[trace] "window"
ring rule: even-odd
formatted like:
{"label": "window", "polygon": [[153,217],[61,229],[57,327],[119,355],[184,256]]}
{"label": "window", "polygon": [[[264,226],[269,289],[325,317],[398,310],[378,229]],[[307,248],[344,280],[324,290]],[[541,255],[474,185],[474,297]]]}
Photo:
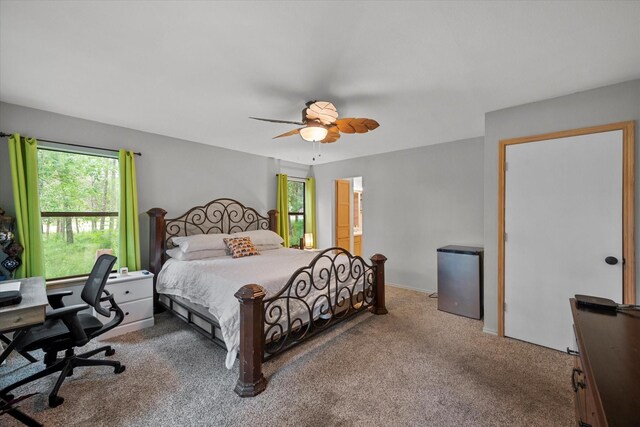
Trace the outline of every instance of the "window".
{"label": "window", "polygon": [[298,246],[300,243],[300,239],[304,236],[305,230],[305,182],[301,180],[288,180],[288,187],[289,231],[289,242],[291,246]]}
{"label": "window", "polygon": [[42,220],[42,232],[44,253],[45,275],[47,279],[54,279],[85,275],[91,272],[98,250],[110,250],[117,257],[119,240],[118,224],[119,188],[119,167],[117,158],[66,152],[41,147],[38,151],[38,169],[40,205]]}

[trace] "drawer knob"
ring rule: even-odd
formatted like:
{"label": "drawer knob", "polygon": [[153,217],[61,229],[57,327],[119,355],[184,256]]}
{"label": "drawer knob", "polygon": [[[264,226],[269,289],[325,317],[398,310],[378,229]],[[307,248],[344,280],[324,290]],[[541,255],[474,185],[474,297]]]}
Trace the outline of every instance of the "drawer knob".
{"label": "drawer knob", "polygon": [[124,294],[128,294],[131,292],[128,290],[124,292],[126,293]]}
{"label": "drawer knob", "polygon": [[125,316],[128,316],[129,314],[129,312],[127,312],[126,311]]}

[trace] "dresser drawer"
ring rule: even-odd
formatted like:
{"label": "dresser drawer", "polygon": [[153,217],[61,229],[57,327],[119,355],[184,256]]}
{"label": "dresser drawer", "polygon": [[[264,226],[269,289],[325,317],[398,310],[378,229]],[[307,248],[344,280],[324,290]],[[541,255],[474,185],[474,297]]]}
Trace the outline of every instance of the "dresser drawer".
{"label": "dresser drawer", "polygon": [[152,297],[153,291],[153,285],[152,278],[148,278],[141,280],[124,281],[119,283],[107,284],[104,288],[114,295],[115,301],[120,305],[135,300]]}
{"label": "dresser drawer", "polygon": [[[124,303],[118,303],[119,307],[121,308],[125,315],[124,319],[121,324],[122,325],[153,317],[153,302],[152,298],[146,298]],[[113,315],[109,318],[97,314],[98,319],[104,324],[110,321],[110,320]]]}

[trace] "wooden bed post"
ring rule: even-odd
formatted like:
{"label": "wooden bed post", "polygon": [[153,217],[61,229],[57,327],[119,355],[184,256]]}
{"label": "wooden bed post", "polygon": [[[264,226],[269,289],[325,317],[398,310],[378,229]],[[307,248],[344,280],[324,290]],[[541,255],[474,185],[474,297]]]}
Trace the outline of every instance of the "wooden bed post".
{"label": "wooden bed post", "polygon": [[149,271],[154,274],[153,283],[153,301],[154,313],[158,313],[164,311],[158,303],[158,295],[156,289],[157,276],[162,267],[162,259],[164,251],[165,231],[165,216],[167,212],[160,208],[153,208],[146,212],[150,218],[149,243]]}
{"label": "wooden bed post", "polygon": [[384,266],[387,259],[383,254],[375,254],[370,259],[375,266],[376,270],[375,283],[375,293],[376,291],[375,305],[369,309],[373,314],[380,315],[387,314],[388,312],[385,305],[385,277]]}
{"label": "wooden bed post", "polygon": [[238,290],[234,296],[240,301],[240,339],[239,362],[239,377],[234,391],[241,397],[250,397],[258,395],[266,389],[267,382],[262,373],[262,363],[264,352],[264,315],[263,300],[266,294],[261,286],[254,284],[248,284]]}
{"label": "wooden bed post", "polygon": [[277,233],[277,219],[278,211],[276,210],[270,210],[268,211],[269,223],[269,230],[273,231]]}

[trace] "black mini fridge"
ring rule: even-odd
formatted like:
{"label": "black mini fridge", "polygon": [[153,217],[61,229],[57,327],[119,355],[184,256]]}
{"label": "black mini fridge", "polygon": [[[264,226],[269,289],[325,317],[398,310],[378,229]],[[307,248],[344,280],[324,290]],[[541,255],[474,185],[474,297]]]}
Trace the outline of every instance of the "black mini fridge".
{"label": "black mini fridge", "polygon": [[483,315],[483,247],[476,247],[450,245],[437,249],[438,298],[438,310],[476,319],[481,319]]}

